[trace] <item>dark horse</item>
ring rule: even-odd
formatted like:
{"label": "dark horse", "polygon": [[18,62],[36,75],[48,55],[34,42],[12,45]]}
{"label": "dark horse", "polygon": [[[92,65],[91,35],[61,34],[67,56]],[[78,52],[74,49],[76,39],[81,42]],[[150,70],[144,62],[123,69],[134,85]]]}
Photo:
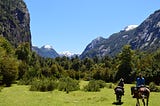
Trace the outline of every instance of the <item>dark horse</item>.
{"label": "dark horse", "polygon": [[118,103],[121,103],[121,99],[124,94],[124,90],[123,86],[124,88],[124,84],[123,80],[120,80],[119,84],[118,85],[114,90],[116,95],[116,99]]}
{"label": "dark horse", "polygon": [[[150,92],[149,88],[148,88],[144,86],[143,86],[139,88],[135,87],[131,87],[131,95],[134,95],[133,98],[137,98],[137,101],[136,106],[140,106],[139,98],[140,100],[141,98],[144,106],[148,106],[149,98]],[[146,102],[145,104],[145,100],[146,98]]]}

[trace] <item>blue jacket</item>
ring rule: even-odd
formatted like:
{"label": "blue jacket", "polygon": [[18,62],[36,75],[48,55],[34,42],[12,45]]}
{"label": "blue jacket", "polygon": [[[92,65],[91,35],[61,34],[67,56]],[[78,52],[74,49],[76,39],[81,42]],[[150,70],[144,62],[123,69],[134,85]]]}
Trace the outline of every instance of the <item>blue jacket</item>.
{"label": "blue jacket", "polygon": [[137,78],[137,82],[136,86],[139,87],[143,85],[145,85],[145,80],[142,76],[142,78]]}

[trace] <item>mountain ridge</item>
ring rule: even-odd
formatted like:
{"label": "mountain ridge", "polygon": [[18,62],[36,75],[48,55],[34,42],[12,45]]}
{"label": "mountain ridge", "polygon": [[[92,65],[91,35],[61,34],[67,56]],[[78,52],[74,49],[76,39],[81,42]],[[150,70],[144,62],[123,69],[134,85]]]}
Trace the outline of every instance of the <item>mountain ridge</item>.
{"label": "mountain ridge", "polygon": [[[92,40],[91,43],[88,44],[82,53],[79,57],[82,59],[87,57],[92,58],[95,56],[102,57],[106,55],[113,56],[117,55],[121,50],[124,45],[129,44],[133,50],[151,51],[158,50],[156,49],[160,47],[160,10],[158,10],[153,13],[140,24],[139,26],[135,25],[130,25],[128,26],[116,33],[114,33],[107,38],[100,37],[96,37],[98,38]],[[62,55],[65,56],[67,55]]]}
{"label": "mountain ridge", "polygon": [[80,56],[80,58],[87,58],[85,57],[94,58],[92,57],[97,56],[101,57],[105,55],[114,56],[121,51],[122,47],[127,44],[131,45],[131,48],[134,50],[150,51],[153,51],[160,47],[160,10],[158,10],[153,13],[138,26],[133,29],[129,30],[122,30],[119,32],[113,34],[109,36],[110,37],[101,41],[99,41],[99,43],[92,45],[92,48],[89,48],[91,44],[93,44],[93,40],[91,43],[89,43]]}
{"label": "mountain ridge", "polygon": [[53,47],[49,45],[45,45],[40,48],[36,46],[32,46],[32,51],[36,52],[39,56],[47,58],[54,58],[59,57],[59,54],[52,48]]}
{"label": "mountain ridge", "polygon": [[[114,33],[107,38],[99,37],[93,40],[92,41],[92,42],[88,44],[80,56],[80,58],[84,58],[87,57],[91,58],[95,56],[97,56],[101,57],[106,55],[113,56],[117,55],[121,50],[124,45],[129,44],[130,44],[132,49],[135,50],[149,51],[153,51],[157,50],[160,46],[160,10],[157,10],[144,20],[139,26],[133,25],[125,27],[124,29],[116,33]],[[29,43],[33,50],[34,50],[39,53],[43,56],[45,57],[46,56],[41,53],[47,54],[47,57],[54,57],[52,58],[59,56],[59,55],[53,48],[48,46],[40,48],[32,46],[31,38],[30,25],[30,15],[26,5],[24,1],[22,0],[1,0],[0,3],[0,36],[2,36],[6,38],[14,47],[16,47],[21,43],[25,42],[29,42]]]}

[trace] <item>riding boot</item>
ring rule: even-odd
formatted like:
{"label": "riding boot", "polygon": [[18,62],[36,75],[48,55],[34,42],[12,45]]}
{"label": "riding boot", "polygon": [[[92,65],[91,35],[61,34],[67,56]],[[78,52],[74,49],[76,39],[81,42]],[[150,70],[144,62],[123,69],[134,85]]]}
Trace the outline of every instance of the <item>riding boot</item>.
{"label": "riding boot", "polygon": [[136,98],[136,96],[137,95],[133,94],[132,98]]}

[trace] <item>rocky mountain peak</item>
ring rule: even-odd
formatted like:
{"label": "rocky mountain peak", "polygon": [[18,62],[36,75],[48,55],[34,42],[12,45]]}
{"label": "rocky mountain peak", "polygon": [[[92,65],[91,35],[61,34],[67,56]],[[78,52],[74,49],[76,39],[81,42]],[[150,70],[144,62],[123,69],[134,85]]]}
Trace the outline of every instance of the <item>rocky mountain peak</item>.
{"label": "rocky mountain peak", "polygon": [[95,47],[93,46],[103,41],[104,40],[106,39],[104,38],[100,36],[100,37],[95,38],[97,39],[92,40],[92,41],[88,46],[88,50],[90,47],[90,49]]}
{"label": "rocky mountain peak", "polygon": [[40,48],[36,47],[37,46],[32,46],[32,50],[36,52],[38,55],[43,56],[41,57],[52,58],[59,57],[59,54],[52,48],[53,47],[49,45],[45,45]]}

